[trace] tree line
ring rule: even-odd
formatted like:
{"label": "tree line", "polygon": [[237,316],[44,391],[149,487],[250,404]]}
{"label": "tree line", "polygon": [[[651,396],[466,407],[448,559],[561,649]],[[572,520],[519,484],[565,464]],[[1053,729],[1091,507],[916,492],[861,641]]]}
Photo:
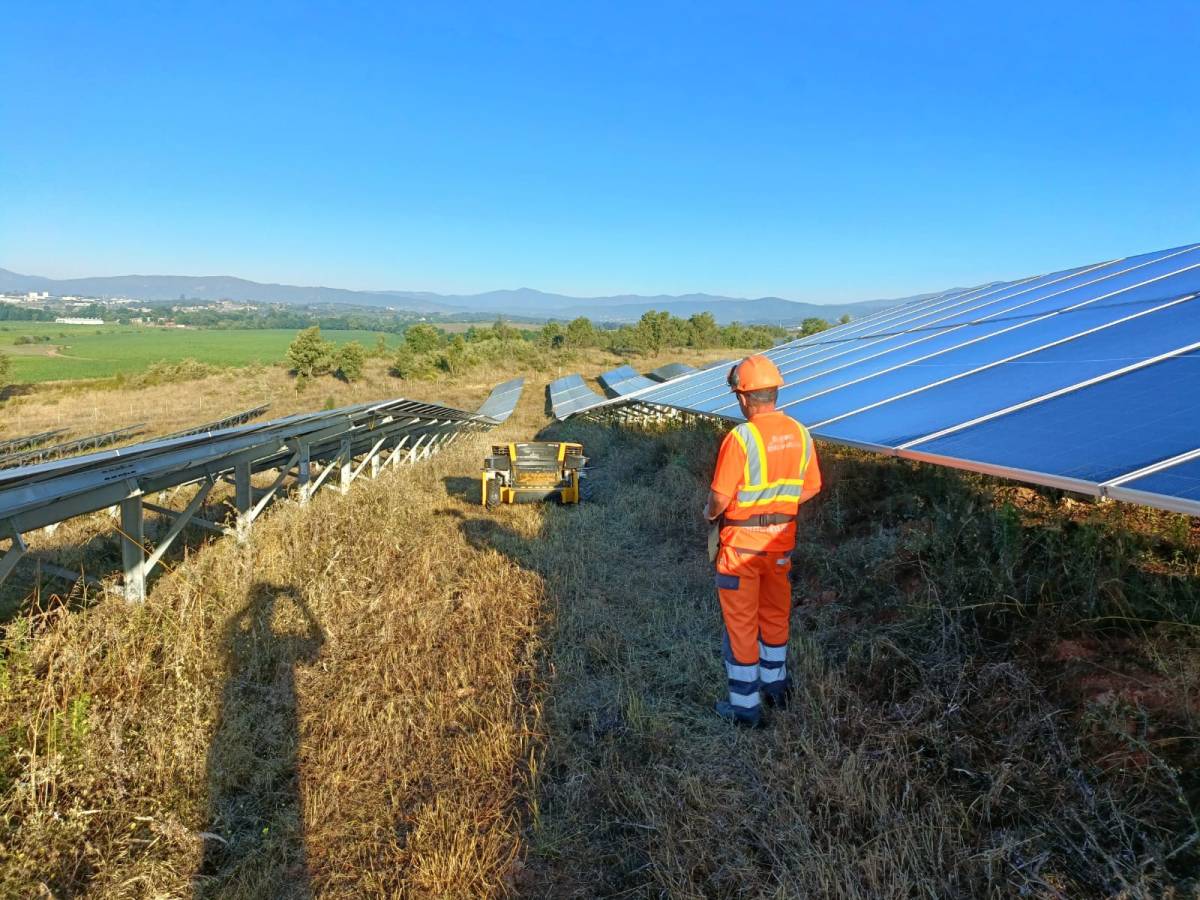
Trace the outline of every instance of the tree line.
{"label": "tree line", "polygon": [[[600,349],[619,354],[650,354],[670,350],[695,349],[766,349],[795,335],[780,326],[731,324],[719,325],[711,313],[699,313],[685,319],[666,312],[648,311],[635,323],[612,328],[599,327],[584,316],[565,323],[551,321],[536,329],[519,329],[500,319],[490,326],[473,326],[456,335],[427,322],[409,324],[403,331],[400,346],[390,352],[382,335],[371,350],[353,341],[339,347],[322,337],[319,325],[303,329],[289,349],[286,361],[301,380],[328,374],[350,381],[360,377],[367,356],[391,356],[391,374],[405,378],[420,378],[446,374],[457,375],[486,363],[517,362],[540,370],[562,361],[561,355],[577,350]],[[814,318],[804,322],[801,333],[810,334],[829,328],[830,323]]]}

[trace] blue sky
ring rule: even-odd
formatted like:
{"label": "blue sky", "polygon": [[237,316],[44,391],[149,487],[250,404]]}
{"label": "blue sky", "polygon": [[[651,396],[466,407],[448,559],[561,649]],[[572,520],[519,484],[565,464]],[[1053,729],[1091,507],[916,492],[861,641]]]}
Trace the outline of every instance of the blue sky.
{"label": "blue sky", "polygon": [[925,4],[616,3],[276,4],[11,4],[0,29],[0,267],[57,277],[134,273],[233,274],[262,281],[456,292],[523,286],[574,294],[706,292],[823,301],[869,299],[1009,277],[1200,240],[1200,3]]}

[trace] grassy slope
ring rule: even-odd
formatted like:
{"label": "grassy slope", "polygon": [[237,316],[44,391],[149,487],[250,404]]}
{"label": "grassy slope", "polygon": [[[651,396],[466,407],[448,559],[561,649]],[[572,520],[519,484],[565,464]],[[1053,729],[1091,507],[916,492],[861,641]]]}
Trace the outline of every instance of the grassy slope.
{"label": "grassy slope", "polygon": [[[0,350],[12,356],[11,382],[22,384],[49,381],[110,377],[119,373],[134,374],[159,361],[174,362],[189,358],[217,366],[240,366],[255,363],[269,364],[282,359],[297,331],[282,329],[241,330],[195,329],[171,329],[109,325],[100,327],[68,326],[45,323],[0,322]],[[324,336],[338,344],[356,339],[368,347],[374,346],[378,333],[363,331],[331,331]],[[50,337],[49,343],[15,345],[15,340],[21,335]],[[388,335],[390,345],[395,346],[395,336]]]}
{"label": "grassy slope", "polygon": [[[222,540],[177,563],[138,611],[110,601],[69,613],[52,597],[7,629],[0,683],[0,726],[8,747],[0,764],[0,893],[28,894],[43,883],[60,895],[163,896],[205,895],[276,896],[285,882],[296,896],[666,895],[1009,896],[1026,887],[1035,896],[1153,895],[1196,874],[1197,724],[1196,632],[1129,621],[1165,618],[1197,622],[1200,539],[1185,520],[1122,507],[1089,507],[940,470],[826,450],[827,493],[810,511],[798,557],[797,663],[803,700],[764,734],[740,734],[713,720],[707,707],[721,689],[717,613],[694,510],[718,437],[705,429],[646,434],[572,422],[549,433],[582,439],[597,463],[595,500],[576,509],[517,506],[486,515],[476,504],[474,477],[486,436],[395,477],[358,485],[347,499],[325,493],[307,510],[285,504],[260,523],[249,549]],[[537,382],[500,436],[527,436],[545,424]],[[479,377],[469,384],[426,386],[431,395],[471,407],[487,389]]]}

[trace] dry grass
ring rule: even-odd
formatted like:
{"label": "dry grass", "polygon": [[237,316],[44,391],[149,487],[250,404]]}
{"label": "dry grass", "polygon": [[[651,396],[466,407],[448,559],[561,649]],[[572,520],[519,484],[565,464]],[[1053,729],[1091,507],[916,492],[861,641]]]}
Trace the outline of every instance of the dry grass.
{"label": "dry grass", "polygon": [[[695,520],[717,435],[703,429],[646,434],[572,421],[547,433],[581,439],[596,463],[594,500],[577,508],[513,507],[486,514],[476,503],[474,473],[491,437],[526,437],[545,425],[541,377],[509,424],[409,470],[300,507],[284,503],[260,522],[248,548],[219,540],[178,561],[140,609],[107,600],[72,611],[48,597],[7,626],[0,672],[0,896],[209,897],[344,896],[548,896],[1109,897],[1196,896],[1200,689],[1194,628],[1133,624],[1142,618],[1199,624],[1200,538],[1174,518],[1123,508],[1097,508],[939,470],[826,450],[827,492],[810,513],[799,550],[795,651],[802,701],[761,734],[726,728],[707,712],[721,688],[716,601]],[[419,384],[411,393],[472,407],[500,374],[455,385]]]}
{"label": "dry grass", "polygon": [[16,896],[44,885],[56,895],[169,896],[390,895],[403,888],[432,896],[477,896],[501,882],[519,848],[519,793],[525,780],[538,708],[529,692],[541,600],[540,579],[494,553],[464,549],[455,512],[469,502],[447,494],[445,479],[477,469],[486,436],[395,476],[358,486],[350,496],[319,495],[307,510],[287,503],[262,520],[248,548],[218,540],[161,580],[142,609],[109,600],[73,613],[56,604],[11,626],[6,639],[2,719],[9,742],[2,800],[5,819],[3,885]]}
{"label": "dry grass", "polygon": [[[826,448],[827,493],[803,527],[793,649],[803,701],[762,735],[733,732],[707,713],[722,684],[716,648],[719,622],[699,529],[687,514],[700,506],[716,437],[703,431],[640,435],[572,423],[564,428],[606,463],[597,501],[584,510],[549,510],[542,534],[532,541],[490,518],[477,520],[478,538],[544,576],[558,613],[548,644],[552,671],[539,825],[531,834],[529,894],[538,896],[1125,897],[1192,896],[1198,887],[1200,684],[1195,626],[1200,624],[1200,541],[1169,516],[1120,507],[1093,509],[1091,528],[1070,528],[1080,505],[1049,498],[1016,521],[997,483]],[[1143,615],[1180,623],[1114,634],[1078,620],[1124,609],[1135,598]],[[1055,660],[1064,634],[1088,634],[1099,649],[1082,669]],[[1136,670],[1137,680],[1117,678],[1105,696],[1080,692],[1089,674],[1107,669]]]}

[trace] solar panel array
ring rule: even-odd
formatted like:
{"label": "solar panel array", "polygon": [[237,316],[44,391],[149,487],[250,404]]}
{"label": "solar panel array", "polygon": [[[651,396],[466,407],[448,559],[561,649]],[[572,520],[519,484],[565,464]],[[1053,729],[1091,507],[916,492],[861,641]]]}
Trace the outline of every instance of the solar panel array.
{"label": "solar panel array", "polygon": [[[147,564],[140,538],[143,507],[174,518],[177,525],[159,545],[169,544],[188,521],[225,533],[233,529],[196,519],[196,513],[216,480],[233,477],[240,532],[259,514],[287,477],[293,477],[304,499],[337,472],[343,491],[369,464],[373,475],[383,465],[421,458],[463,433],[488,429],[511,416],[521,391],[521,380],[498,386],[476,414],[407,399],[356,405],[190,435],[161,438],[125,447],[0,471],[0,538],[11,538],[10,548],[0,559],[1,582],[27,551],[21,534],[120,504],[127,587],[134,576],[133,595],[141,596],[145,572],[157,562],[162,549]],[[194,483],[199,489],[186,510],[174,510],[145,503],[146,496]],[[272,487],[264,491],[251,483],[253,474],[268,471],[279,472]],[[320,474],[310,479],[310,465],[324,463]]]}
{"label": "solar panel array", "polygon": [[592,408],[604,402],[604,398],[588,386],[579,374],[575,374],[555,380],[548,387],[551,410],[556,419],[562,420],[578,412]]}
{"label": "solar panel array", "polygon": [[[1191,245],[1012,281],[942,292],[767,351],[784,375],[778,406],[804,423],[820,438],[907,457],[1196,514],[1200,505],[1200,245]],[[726,383],[726,368],[714,368],[609,401],[646,403],[738,420],[742,417]]]}
{"label": "solar panel array", "polygon": [[624,396],[634,392],[656,386],[656,382],[641,375],[628,365],[624,365],[600,375],[598,379],[603,387],[609,392],[610,396]]}
{"label": "solar panel array", "polygon": [[0,459],[0,469],[13,468],[27,466],[51,459],[68,456],[84,450],[105,446],[133,437],[144,429],[144,422],[112,431],[99,434],[90,435],[53,445],[43,446],[17,454],[9,454]]}

